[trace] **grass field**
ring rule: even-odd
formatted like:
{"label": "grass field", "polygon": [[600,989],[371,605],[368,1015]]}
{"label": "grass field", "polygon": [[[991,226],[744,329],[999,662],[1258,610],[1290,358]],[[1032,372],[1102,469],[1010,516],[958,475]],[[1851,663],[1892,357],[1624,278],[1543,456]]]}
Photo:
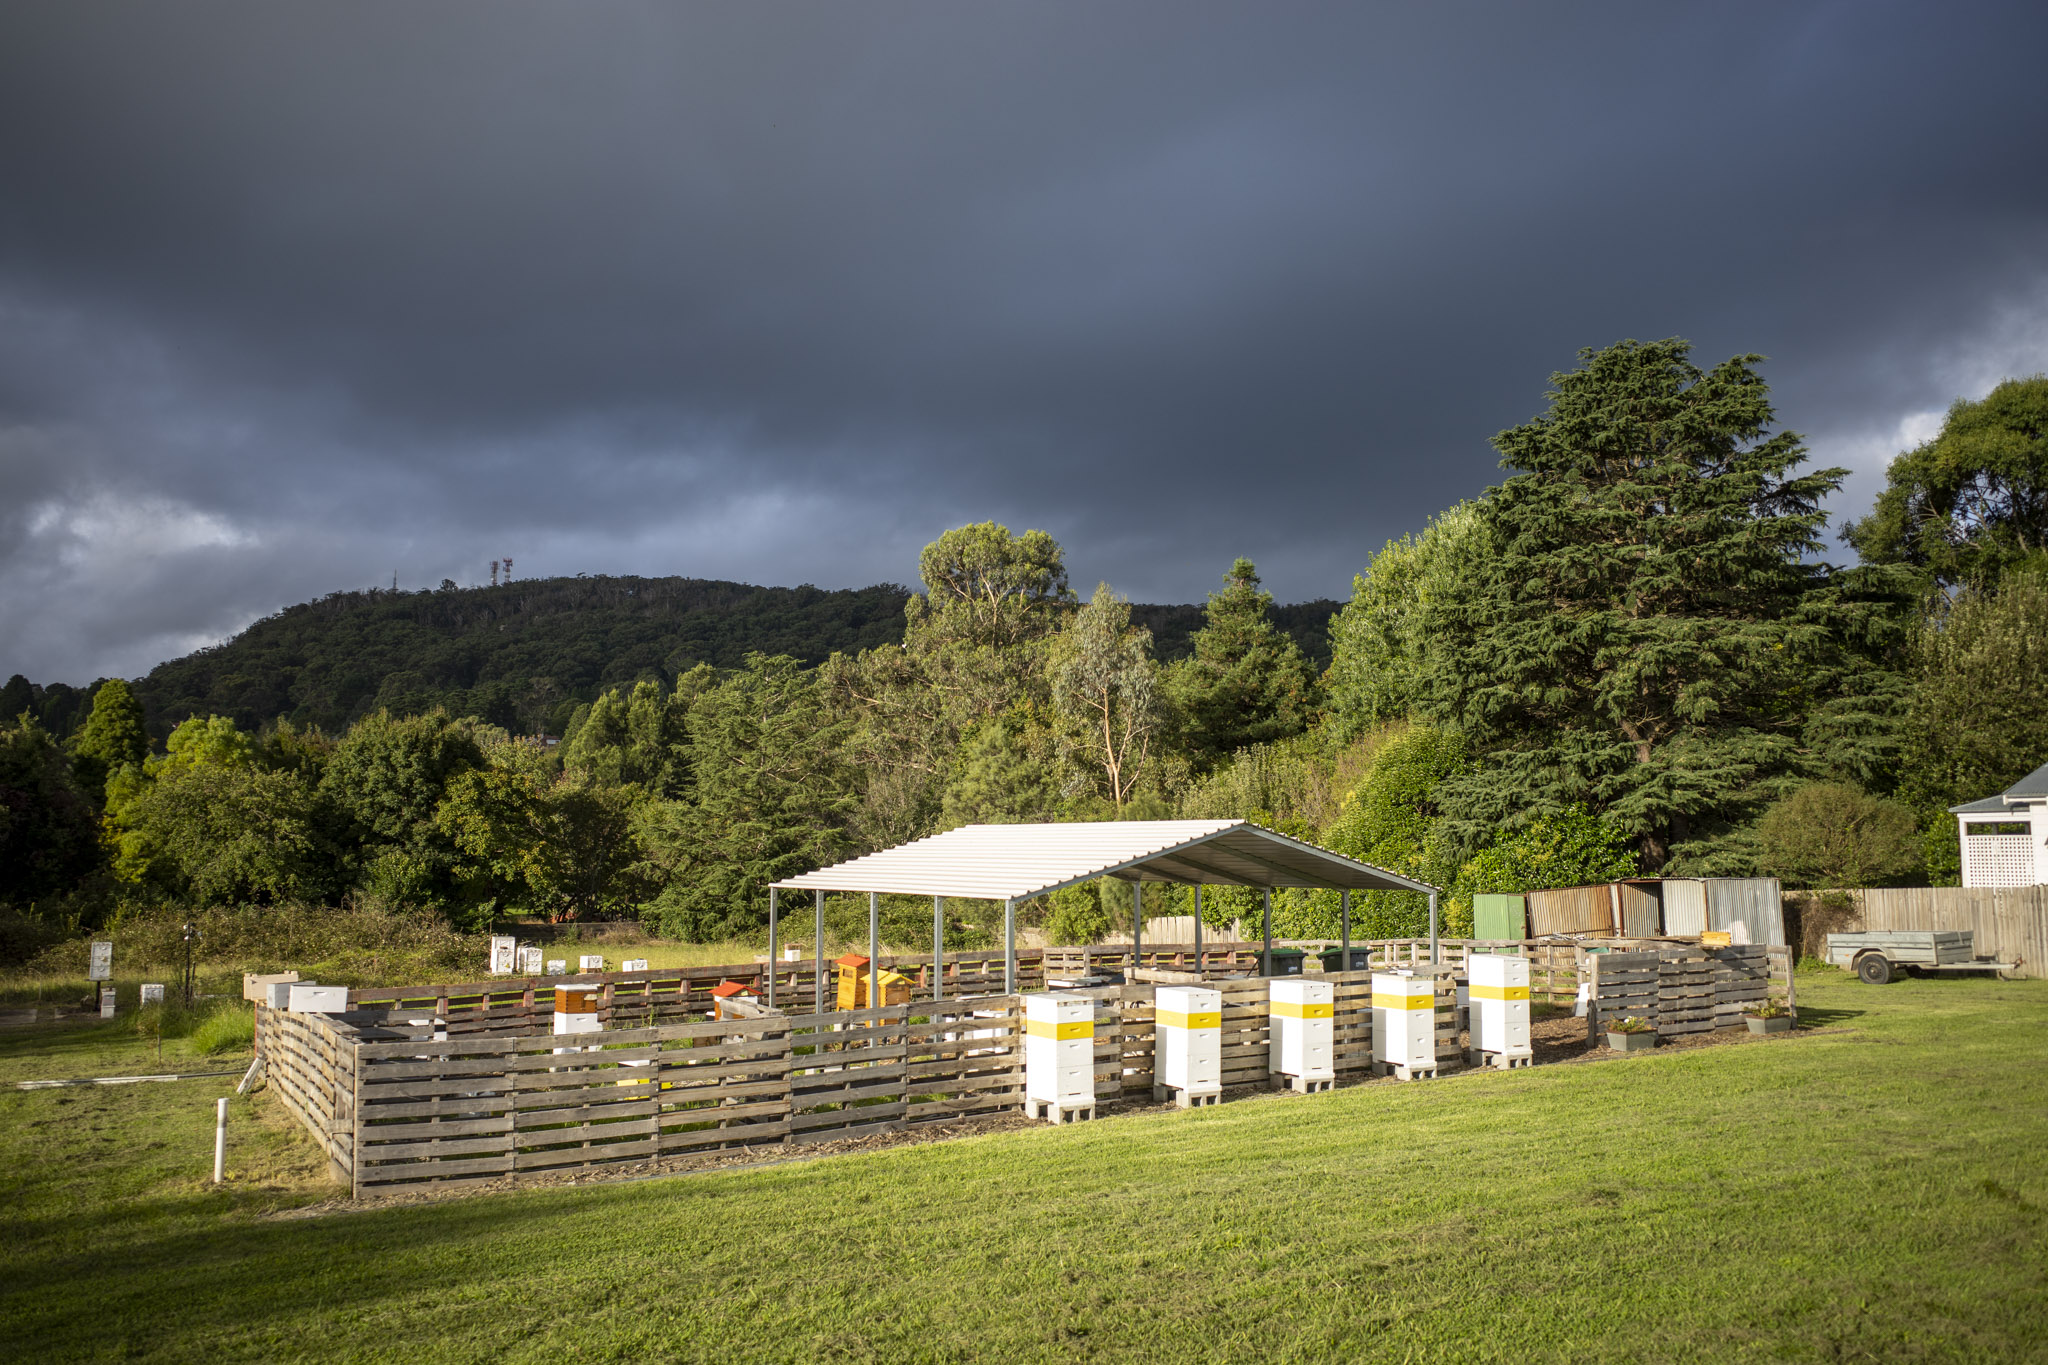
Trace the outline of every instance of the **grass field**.
{"label": "grass field", "polygon": [[[326,1195],[317,1159],[266,1099],[235,1101],[229,1188],[208,1190],[212,1102],[228,1082],[0,1093],[0,1336],[15,1359],[634,1361],[1402,1361],[2040,1360],[2048,1345],[2048,982],[1909,981],[1881,989],[1827,973],[1800,980],[1810,1035],[1311,1097],[1259,1097],[1204,1111],[1140,1115],[757,1170],[291,1216]],[[97,1027],[0,1033],[0,1078],[136,1069],[133,1037]]]}

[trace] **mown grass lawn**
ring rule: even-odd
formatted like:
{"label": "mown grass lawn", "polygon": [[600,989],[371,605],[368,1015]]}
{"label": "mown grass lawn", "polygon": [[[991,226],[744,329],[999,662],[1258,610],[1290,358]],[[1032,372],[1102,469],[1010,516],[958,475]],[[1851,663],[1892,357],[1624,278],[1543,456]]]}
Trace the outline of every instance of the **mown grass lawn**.
{"label": "mown grass lawn", "polygon": [[[1907,982],[1881,989],[1826,975],[1801,978],[1810,1036],[1320,1096],[1256,1098],[1205,1111],[1135,1116],[759,1170],[286,1218],[277,1213],[320,1198],[318,1162],[265,1102],[238,1101],[231,1190],[205,1189],[215,1083],[0,1094],[0,1336],[14,1359],[717,1361],[2028,1360],[2048,1355],[2048,982]],[[9,1075],[29,1070],[37,1039],[0,1042]]]}

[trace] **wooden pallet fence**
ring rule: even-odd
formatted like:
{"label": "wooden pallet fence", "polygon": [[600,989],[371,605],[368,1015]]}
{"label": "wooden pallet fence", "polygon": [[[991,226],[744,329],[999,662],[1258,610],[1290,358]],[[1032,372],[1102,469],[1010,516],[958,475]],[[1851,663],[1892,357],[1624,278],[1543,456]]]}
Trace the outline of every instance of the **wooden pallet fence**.
{"label": "wooden pallet fence", "polygon": [[1660,960],[1655,952],[1633,953],[1589,953],[1584,955],[1584,968],[1590,988],[1587,1015],[1589,1037],[1597,1039],[1609,1022],[1623,1018],[1642,1018],[1654,1025],[1658,1023]]}
{"label": "wooden pallet fence", "polygon": [[1334,996],[1332,1061],[1333,1068],[1340,1076],[1371,1072],[1373,1060],[1373,1029],[1371,971],[1329,973],[1323,978],[1332,982]]}
{"label": "wooden pallet fence", "polygon": [[1768,999],[1770,992],[1771,968],[1770,955],[1763,945],[1708,949],[1706,956],[1713,966],[1714,980],[1714,1028],[1741,1026],[1743,1013]]}
{"label": "wooden pallet fence", "polygon": [[1665,1037],[1710,1031],[1715,1027],[1716,1003],[1716,964],[1699,951],[1668,950],[1658,953],[1656,1022],[1659,1035]]}
{"label": "wooden pallet fence", "polygon": [[[501,978],[493,981],[424,986],[351,989],[350,1015],[378,1014],[394,1022],[441,1020],[448,1031],[506,1034],[544,1029],[551,1024],[553,987],[575,985],[599,990],[599,1017],[605,1027],[647,1027],[709,1016],[713,1011],[712,989],[728,979],[747,983],[765,998],[770,963],[763,962],[611,973],[581,973],[545,978]],[[984,952],[948,953],[939,961],[947,1000],[1001,993],[1005,969],[1003,955]],[[778,1007],[804,1011],[815,1001],[816,961],[773,963]],[[881,956],[881,969],[899,971],[913,981],[912,1002],[932,999],[932,954]],[[1019,952],[1018,971],[1021,989],[1039,989],[1044,979],[1043,951]],[[826,962],[826,999],[834,997],[835,969]]]}
{"label": "wooden pallet fence", "polygon": [[1018,1106],[1023,1092],[1016,997],[999,996],[825,1014],[703,1021],[575,1035],[481,1036],[406,1030],[342,1019],[307,1024],[340,1040],[361,1060],[354,1135],[354,1189],[372,1194],[406,1186],[647,1161],[724,1147],[833,1141]]}
{"label": "wooden pallet fence", "polygon": [[300,1015],[259,1005],[256,1012],[266,1084],[326,1153],[333,1178],[345,1183],[352,1179],[354,1156],[355,1057],[352,1048],[319,1016]]}

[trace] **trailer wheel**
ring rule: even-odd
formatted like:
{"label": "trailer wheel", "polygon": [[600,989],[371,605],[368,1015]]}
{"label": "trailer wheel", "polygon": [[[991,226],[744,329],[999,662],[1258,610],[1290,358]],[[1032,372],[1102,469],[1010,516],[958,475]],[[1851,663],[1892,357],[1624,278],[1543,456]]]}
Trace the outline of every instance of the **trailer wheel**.
{"label": "trailer wheel", "polygon": [[1893,966],[1883,954],[1876,952],[1868,952],[1856,960],[1856,971],[1860,979],[1867,984],[1880,986],[1888,983],[1894,978]]}

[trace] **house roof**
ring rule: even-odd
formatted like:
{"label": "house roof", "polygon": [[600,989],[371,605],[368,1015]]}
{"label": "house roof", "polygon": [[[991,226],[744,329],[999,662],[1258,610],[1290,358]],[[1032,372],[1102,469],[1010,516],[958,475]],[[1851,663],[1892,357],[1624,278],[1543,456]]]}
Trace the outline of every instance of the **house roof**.
{"label": "house roof", "polygon": [[2010,786],[2003,794],[2008,801],[2023,799],[2048,799],[2048,763],[2045,763]]}
{"label": "house roof", "polygon": [[779,889],[931,895],[994,900],[1021,900],[1105,876],[1127,881],[1183,884],[1432,891],[1432,886],[1241,820],[1184,820],[1176,821],[1121,821],[968,826],[774,883]]}
{"label": "house roof", "polygon": [[2015,782],[1999,795],[1950,807],[1949,812],[1953,814],[1989,814],[2002,812],[2015,806],[2048,801],[2048,763],[2045,763]]}

